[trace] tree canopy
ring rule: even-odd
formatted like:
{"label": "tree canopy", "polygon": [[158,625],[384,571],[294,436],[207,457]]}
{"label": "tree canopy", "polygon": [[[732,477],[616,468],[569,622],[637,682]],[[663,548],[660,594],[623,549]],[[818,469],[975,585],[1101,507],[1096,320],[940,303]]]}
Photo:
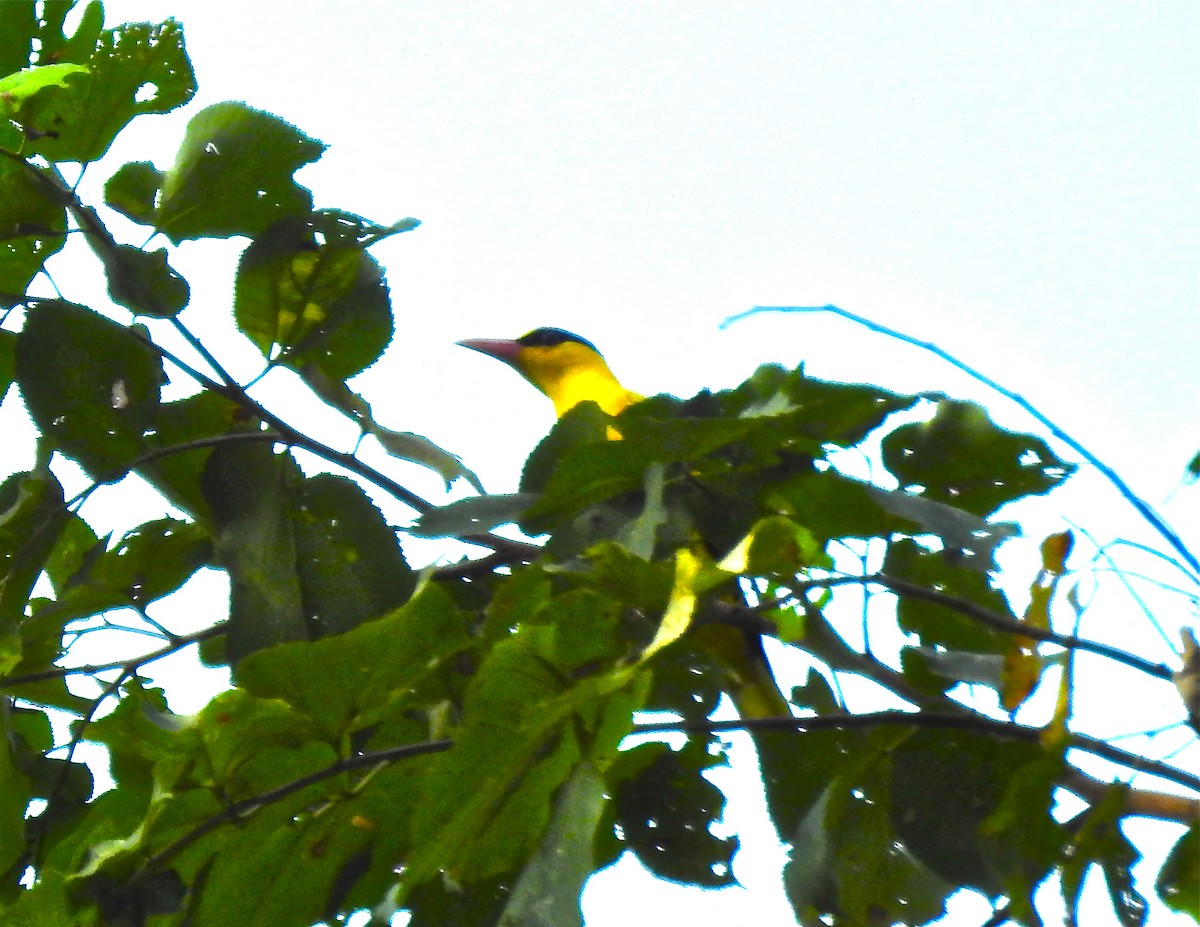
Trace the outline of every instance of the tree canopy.
{"label": "tree canopy", "polygon": [[[387,283],[371,247],[420,225],[321,207],[293,175],[325,150],[292,124],[237,101],[194,112],[173,164],[127,163],[106,179],[103,204],[85,202],[65,175],[101,158],[134,117],[184,107],[196,88],[179,23],[105,25],[101,4],[90,3],[70,36],[62,30],[71,2],[0,6],[0,392],[18,394],[39,435],[36,460],[0,483],[0,903],[6,924],[214,925],[238,922],[302,927],[368,909],[378,924],[405,910],[414,925],[563,925],[577,922],[586,879],[628,851],[661,878],[709,888],[730,884],[737,839],[714,832],[726,799],[705,774],[724,761],[723,732],[752,733],[773,826],[792,852],[783,878],[801,924],[929,923],[961,888],[993,898],[997,923],[1039,924],[1034,892],[1051,876],[1074,918],[1085,873],[1099,872],[1119,924],[1144,924],[1149,900],[1200,920],[1197,772],[1076,723],[1076,701],[1106,678],[1131,686],[1131,697],[1173,704],[1179,730],[1200,731],[1200,657],[1190,636],[1173,666],[1083,635],[1070,532],[1045,537],[1040,572],[1003,577],[994,552],[1020,528],[1004,519],[1005,505],[1052,494],[1090,455],[1047,420],[1042,434],[1004,430],[975,402],[820,380],[769,364],[733,390],[643,400],[611,421],[589,402],[567,413],[527,459],[517,494],[485,495],[467,464],[425,436],[384,429],[349,381],[379,359],[397,327]],[[394,456],[477,492],[437,506],[347,448],[330,446],[257,399],[189,325],[189,284],[171,263],[180,243],[242,238],[228,333],[255,346],[267,371],[284,370]],[[710,717],[742,673],[727,644],[764,635],[807,658],[808,682],[790,691],[791,714],[717,722]],[[153,661],[197,644],[206,665],[231,667],[233,685],[195,715],[180,716],[141,673]],[[158,516],[116,537],[87,519],[87,500],[100,487],[139,493],[147,483],[160,495]],[[1135,885],[1131,869],[1141,856],[1121,826],[1136,815],[1188,824],[1152,884]],[[228,610],[196,633],[175,634],[178,591],[203,570],[228,577]],[[1200,589],[1200,566],[1183,541],[1110,470],[1107,474],[1157,532],[1183,611]],[[107,298],[54,280],[54,297],[39,295],[46,261],[66,246],[89,247],[107,279]],[[71,648],[121,623],[161,639],[108,665],[80,665]],[[406,554],[415,538],[457,539],[462,559],[426,565]],[[113,787],[100,790],[77,748],[87,742],[107,751]],[[879,710],[850,711],[842,689],[852,678],[874,686]],[[58,467],[66,459],[83,468],[89,487],[68,499]],[[389,524],[380,499],[411,511],[405,525]],[[150,237],[139,247],[111,231],[138,226]],[[1023,710],[1037,691],[1052,693],[1047,711]],[[870,459],[872,480],[846,462]],[[1178,633],[1185,618],[1155,616]],[[1098,778],[1095,758],[1118,772]],[[1067,792],[1080,810],[1058,811]]]}

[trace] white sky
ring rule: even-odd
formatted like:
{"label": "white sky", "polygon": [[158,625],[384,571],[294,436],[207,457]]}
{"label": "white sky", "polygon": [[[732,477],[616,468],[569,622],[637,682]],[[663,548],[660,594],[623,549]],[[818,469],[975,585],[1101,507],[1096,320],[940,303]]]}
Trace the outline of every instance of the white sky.
{"label": "white sky", "polygon": [[[104,180],[126,159],[170,164],[189,114],[213,102],[236,98],[281,116],[331,146],[323,160],[300,175],[321,205],[346,208],[385,223],[413,215],[425,224],[373,251],[388,268],[399,332],[385,359],[355,382],[387,426],[422,433],[463,456],[493,492],[514,487],[522,458],[550,424],[550,406],[504,368],[452,345],[465,337],[514,337],[539,324],[568,328],[596,342],[632,389],[683,394],[737,384],[761,361],[805,362],[813,375],[984,398],[1000,422],[1028,430],[1034,423],[929,357],[829,317],[766,317],[717,332],[719,320],[756,304],[834,303],[938,344],[1027,397],[1110,464],[1196,544],[1200,492],[1173,489],[1200,442],[1200,104],[1200,5],[1193,3],[433,3],[219,3],[110,0],[108,21],[179,18],[201,87],[196,103],[182,114],[141,118],[91,180]],[[705,895],[661,886],[649,897],[634,873],[611,876],[586,899],[592,927],[743,922],[750,903],[760,924],[787,923],[773,875],[744,864],[734,871],[752,890]],[[237,243],[184,247],[177,265],[193,285],[193,304],[183,317],[203,333],[226,330]],[[1069,513],[1103,535],[1140,530],[1097,481],[1083,479]],[[257,371],[257,356],[231,343],[221,349],[241,373]],[[283,381],[257,394],[281,408],[292,399]],[[1061,507],[1029,515],[1056,531]],[[436,482],[416,476],[412,487],[434,496]],[[974,907],[955,923],[978,923],[987,916]]]}

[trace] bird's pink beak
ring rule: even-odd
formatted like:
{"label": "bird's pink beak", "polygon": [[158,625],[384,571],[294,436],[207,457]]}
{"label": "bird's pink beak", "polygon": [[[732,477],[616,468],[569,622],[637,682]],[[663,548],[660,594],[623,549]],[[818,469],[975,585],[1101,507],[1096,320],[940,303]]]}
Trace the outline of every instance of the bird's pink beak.
{"label": "bird's pink beak", "polygon": [[514,362],[521,347],[520,343],[514,340],[496,339],[470,339],[456,343],[459,345],[495,358],[503,362],[510,364]]}

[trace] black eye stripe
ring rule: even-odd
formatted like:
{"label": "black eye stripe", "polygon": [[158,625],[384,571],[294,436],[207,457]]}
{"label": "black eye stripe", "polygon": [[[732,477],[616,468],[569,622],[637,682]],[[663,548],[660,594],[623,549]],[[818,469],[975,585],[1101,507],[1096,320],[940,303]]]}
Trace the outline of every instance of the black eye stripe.
{"label": "black eye stripe", "polygon": [[592,343],[574,334],[561,329],[549,327],[542,327],[528,333],[517,340],[521,345],[529,347],[552,347],[567,342],[573,342],[581,344],[589,348],[598,354],[600,353]]}

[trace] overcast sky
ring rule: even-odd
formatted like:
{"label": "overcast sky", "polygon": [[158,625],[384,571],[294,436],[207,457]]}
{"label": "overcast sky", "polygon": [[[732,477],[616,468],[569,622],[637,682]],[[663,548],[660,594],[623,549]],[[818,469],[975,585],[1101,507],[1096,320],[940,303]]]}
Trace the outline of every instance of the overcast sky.
{"label": "overcast sky", "polygon": [[[219,3],[110,0],[109,22],[175,17],[182,21],[201,92],[184,114],[139,119],[92,181],[102,181],[125,159],[170,164],[189,115],[207,104],[235,98],[280,115],[331,149],[300,176],[322,206],[340,206],[385,223],[413,215],[424,225],[377,248],[397,304],[398,336],[385,358],[356,382],[386,426],[420,432],[462,455],[493,492],[513,489],[524,454],[550,425],[550,406],[507,370],[453,344],[465,337],[514,337],[539,324],[568,328],[596,342],[631,389],[680,395],[737,384],[761,361],[806,362],[812,374],[908,390],[941,389],[986,400],[1000,422],[1028,430],[1034,423],[932,358],[831,317],[764,317],[718,332],[720,320],[756,304],[834,303],[938,344],[1024,395],[1112,465],[1195,542],[1199,493],[1175,488],[1200,442],[1200,168],[1200,5],[1193,3],[831,3]],[[590,898],[596,926],[714,922],[746,909],[736,892],[706,898],[666,888],[632,912],[623,881]],[[184,247],[177,263],[195,294],[184,319],[205,332],[227,328],[233,264],[242,242]],[[223,353],[247,376],[258,368],[254,353],[230,343]],[[763,915],[784,910],[777,891],[759,889]],[[1077,493],[1072,518],[1109,510]],[[1139,530],[1107,513],[1098,529]],[[257,395],[287,401],[284,380]],[[434,483],[414,476],[413,487],[432,495]],[[743,882],[763,881],[753,867],[742,867]]]}

